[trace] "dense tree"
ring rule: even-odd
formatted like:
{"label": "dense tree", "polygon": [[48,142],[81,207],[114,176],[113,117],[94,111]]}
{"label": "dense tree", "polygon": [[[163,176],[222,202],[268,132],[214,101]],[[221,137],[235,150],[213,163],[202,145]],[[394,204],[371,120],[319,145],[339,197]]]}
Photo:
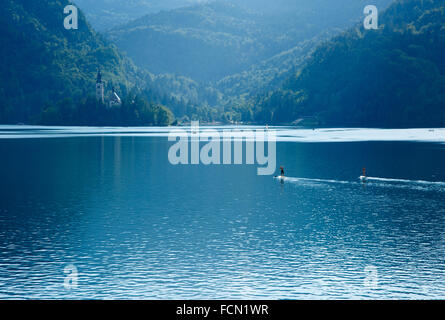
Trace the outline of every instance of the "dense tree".
{"label": "dense tree", "polygon": [[145,99],[143,94],[132,92],[122,100],[122,106],[110,107],[97,100],[92,96],[87,97],[76,106],[70,99],[63,99],[53,106],[48,104],[41,114],[37,123],[44,125],[73,125],[96,126],[165,126],[170,125],[173,121],[174,117],[171,111],[165,107],[156,103],[152,103]]}
{"label": "dense tree", "polygon": [[[367,0],[277,0],[273,1],[259,0],[241,0],[223,1],[219,0],[200,3],[196,5],[150,14],[108,31],[106,35],[139,66],[157,74],[170,73],[189,77],[198,82],[215,82],[227,77],[234,76],[217,85],[229,94],[240,94],[250,85],[257,89],[256,81],[265,86],[272,79],[274,74],[289,70],[296,61],[310,50],[322,34],[330,34],[349,26],[362,16]],[[387,6],[391,0],[374,0],[374,4],[378,5],[382,8]],[[241,88],[237,89],[237,79],[242,79]],[[246,78],[244,72],[249,72]]]}
{"label": "dense tree", "polygon": [[445,126],[445,66],[442,55],[445,51],[445,1],[419,0],[401,0],[395,2],[380,18],[381,28],[377,30],[364,30],[363,26],[358,26],[322,45],[316,50],[305,66],[288,79],[283,88],[258,99],[259,108],[271,111],[274,123],[289,123],[299,118],[310,116],[326,125],[389,126]]}

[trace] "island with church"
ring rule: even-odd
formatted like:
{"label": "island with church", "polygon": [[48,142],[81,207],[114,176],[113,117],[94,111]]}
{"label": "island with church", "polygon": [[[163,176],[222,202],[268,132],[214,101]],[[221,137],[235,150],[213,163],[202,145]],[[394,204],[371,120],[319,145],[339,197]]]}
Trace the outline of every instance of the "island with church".
{"label": "island with church", "polygon": [[[101,68],[97,68],[97,74],[95,80],[95,87],[92,87],[90,93],[76,101],[74,97],[66,96],[54,104],[47,105],[35,122],[41,125],[62,125],[85,126],[165,126],[174,124],[175,119],[173,113],[166,107],[160,103],[154,102],[149,92],[145,90],[141,90],[136,87],[128,88],[120,86],[121,90],[125,93],[122,99],[112,82],[105,81],[102,73]],[[107,93],[106,87],[111,88]]]}
{"label": "island with church", "polygon": [[104,83],[102,80],[102,75],[100,69],[98,69],[96,84],[96,100],[101,102],[111,108],[114,107],[118,107],[122,106],[122,102],[120,97],[119,96],[116,92],[113,85],[111,92],[106,102],[105,99],[105,88]]}

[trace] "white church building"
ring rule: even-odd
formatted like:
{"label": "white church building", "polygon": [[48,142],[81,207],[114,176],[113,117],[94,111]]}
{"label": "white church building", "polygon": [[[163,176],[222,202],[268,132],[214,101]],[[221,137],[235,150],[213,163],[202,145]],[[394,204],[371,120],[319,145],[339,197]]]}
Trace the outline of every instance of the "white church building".
{"label": "white church building", "polygon": [[100,69],[98,71],[96,85],[96,99],[111,108],[114,107],[119,107],[123,104],[120,98],[113,88],[107,101],[105,101],[105,91],[104,82],[102,81],[102,77]]}

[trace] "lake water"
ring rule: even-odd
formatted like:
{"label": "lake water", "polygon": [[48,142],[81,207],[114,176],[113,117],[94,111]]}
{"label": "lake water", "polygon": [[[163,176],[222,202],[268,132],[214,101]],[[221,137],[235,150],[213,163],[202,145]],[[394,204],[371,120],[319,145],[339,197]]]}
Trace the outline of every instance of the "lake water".
{"label": "lake water", "polygon": [[[0,298],[123,299],[388,299],[445,299],[445,131],[440,129],[398,130],[340,129],[306,130],[278,127],[277,164],[285,166],[287,178],[283,180],[257,174],[257,167],[249,165],[215,166],[172,166],[167,157],[171,143],[166,139],[169,128],[50,128],[0,125]],[[71,265],[78,270],[77,286],[66,287],[64,268]],[[363,184],[358,180],[362,167],[367,167],[369,176],[376,177]]]}

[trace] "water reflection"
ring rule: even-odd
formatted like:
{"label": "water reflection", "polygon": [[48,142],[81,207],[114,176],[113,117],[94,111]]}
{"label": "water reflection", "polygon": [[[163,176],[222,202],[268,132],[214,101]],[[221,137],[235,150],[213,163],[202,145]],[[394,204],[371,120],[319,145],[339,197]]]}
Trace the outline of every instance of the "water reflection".
{"label": "water reflection", "polygon": [[[444,181],[445,151],[434,144],[377,142],[313,144],[279,143],[277,147],[277,162],[284,165],[289,179],[282,182],[269,177],[258,177],[254,166],[173,166],[168,163],[167,154],[169,144],[165,138],[148,137],[71,138],[0,140],[1,205],[0,210],[0,298],[234,298],[287,299],[308,298],[444,298],[445,287],[444,270],[445,191],[440,186],[389,181],[375,181],[364,185],[356,179],[365,164],[375,177]],[[78,289],[64,289],[64,266],[74,264],[79,270]],[[369,271],[376,269],[378,287],[367,286]]]}

